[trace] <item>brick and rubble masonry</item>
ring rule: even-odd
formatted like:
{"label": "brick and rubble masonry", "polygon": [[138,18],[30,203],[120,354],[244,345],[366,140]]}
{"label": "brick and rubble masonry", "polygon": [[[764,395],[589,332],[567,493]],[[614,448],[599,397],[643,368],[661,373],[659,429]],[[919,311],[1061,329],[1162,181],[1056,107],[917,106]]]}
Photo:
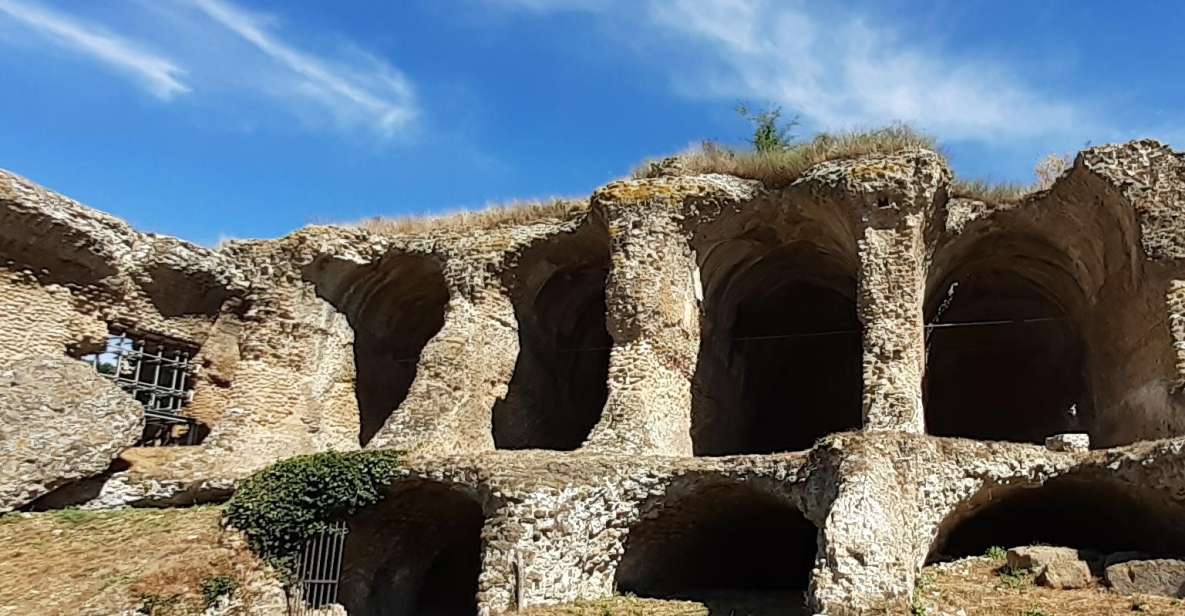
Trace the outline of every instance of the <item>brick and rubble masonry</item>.
{"label": "brick and rubble masonry", "polygon": [[[192,413],[211,428],[203,444],[192,447],[126,449],[121,455],[132,467],[112,474],[90,506],[183,504],[227,496],[236,478],[297,453],[360,448],[360,409],[355,348],[359,305],[397,268],[413,262],[441,287],[441,314],[414,359],[414,377],[364,446],[409,450],[408,479],[459,485],[480,501],[485,517],[478,605],[488,612],[609,595],[628,534],[639,520],[662,512],[664,494],[715,482],[738,482],[785,498],[819,529],[808,599],[814,609],[845,615],[909,603],[921,565],[950,525],[993,493],[1068,477],[1138,488],[1149,506],[1180,517],[1185,506],[1185,407],[1185,160],[1157,142],[1141,141],[1086,150],[1052,187],[1010,204],[951,197],[951,174],[940,157],[923,150],[822,163],[782,189],[728,176],[675,176],[615,182],[594,193],[586,211],[466,233],[452,228],[387,236],[357,228],[311,227],[277,240],[231,242],[215,251],[144,232],[10,174],[0,173],[0,325],[15,343],[0,346],[0,366],[29,359],[76,356],[97,350],[112,326],[169,336],[199,347]],[[693,410],[704,387],[736,388],[723,371],[697,375],[705,295],[721,284],[719,271],[704,269],[714,248],[756,229],[783,243],[806,237],[826,246],[856,276],[856,307],[863,330],[863,428],[827,437],[803,453],[714,457],[692,457]],[[923,406],[926,302],[975,250],[979,239],[1012,233],[1041,248],[1053,291],[1083,298],[1070,307],[1086,341],[1093,410],[1088,426],[1096,452],[1050,452],[1040,446],[928,437]],[[590,225],[608,235],[607,329],[612,339],[605,408],[583,445],[575,451],[496,451],[491,432],[491,411],[507,394],[519,354],[519,328],[508,274],[541,261],[523,258],[530,249]]]}

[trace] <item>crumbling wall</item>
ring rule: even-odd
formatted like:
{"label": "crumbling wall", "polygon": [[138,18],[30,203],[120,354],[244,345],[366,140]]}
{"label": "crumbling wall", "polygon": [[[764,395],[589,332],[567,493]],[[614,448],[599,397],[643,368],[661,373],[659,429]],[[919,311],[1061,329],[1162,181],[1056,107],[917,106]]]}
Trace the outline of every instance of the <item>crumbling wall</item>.
{"label": "crumbling wall", "polygon": [[[386,236],[361,229],[312,227],[277,240],[234,242],[216,252],[150,235],[9,175],[0,176],[0,325],[23,336],[23,346],[0,348],[0,369],[25,354],[59,357],[95,351],[111,326],[186,340],[201,350],[192,410],[212,431],[199,447],[124,451],[88,506],[187,504],[226,496],[237,477],[284,456],[333,448],[382,447],[409,450],[404,513],[397,498],[358,519],[359,539],[392,525],[403,540],[362,542],[371,551],[407,549],[430,570],[455,519],[480,563],[465,570],[464,606],[491,611],[607,596],[619,585],[647,592],[729,576],[695,553],[692,568],[658,547],[677,535],[709,552],[766,564],[756,540],[729,545],[701,536],[731,510],[778,542],[809,570],[805,599],[813,609],[835,615],[904,608],[921,565],[948,548],[994,540],[994,529],[1027,506],[1019,495],[1050,494],[1053,510],[1082,504],[1068,496],[1088,492],[1171,538],[1185,487],[1185,411],[1181,407],[1185,249],[1180,228],[1185,168],[1181,156],[1151,141],[1087,150],[1050,189],[1008,204],[950,198],[951,176],[940,157],[924,150],[825,162],[780,190],[728,176],[663,177],[615,182],[593,194],[587,210],[465,234],[452,228]],[[1007,347],[999,355],[966,351],[979,341],[967,321],[1034,321],[1054,327],[1047,333],[981,337]],[[1087,431],[1097,451],[1050,451],[1039,443],[1062,431]],[[831,341],[754,352],[750,342],[807,338],[818,333]],[[952,396],[949,392],[1009,390],[1020,397]],[[366,581],[394,580],[389,570]],[[430,520],[434,502],[446,516]]]}

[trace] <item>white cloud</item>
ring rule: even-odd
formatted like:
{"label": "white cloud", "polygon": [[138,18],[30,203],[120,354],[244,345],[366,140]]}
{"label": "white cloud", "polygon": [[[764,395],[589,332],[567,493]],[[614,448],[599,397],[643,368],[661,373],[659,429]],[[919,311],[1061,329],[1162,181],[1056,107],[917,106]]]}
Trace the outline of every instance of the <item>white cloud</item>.
{"label": "white cloud", "polygon": [[[281,69],[288,72],[294,80],[291,91],[319,103],[346,124],[363,124],[385,136],[391,136],[408,125],[416,115],[413,87],[405,77],[387,63],[369,54],[355,51],[350,60],[325,58],[302,50],[267,29],[264,19],[253,15],[224,0],[192,0],[192,4],[215,23],[228,30],[273,61]],[[277,76],[272,74],[265,81],[275,83]]]}
{"label": "white cloud", "polygon": [[[1002,142],[1025,138],[1064,137],[1100,129],[1084,109],[1033,87],[1003,60],[959,56],[959,50],[941,47],[931,41],[909,40],[882,17],[875,21],[841,10],[834,5],[762,0],[645,0],[641,3],[618,3],[610,10],[604,1],[592,19],[614,19],[619,31],[629,28],[632,39],[653,42],[641,52],[649,61],[667,69],[679,93],[689,97],[766,100],[783,105],[788,113],[797,113],[808,126],[826,130],[874,126],[901,120],[933,132],[945,139]],[[592,0],[485,0],[492,5],[532,11],[587,11]]]}
{"label": "white cloud", "polygon": [[96,25],[80,21],[52,11],[40,5],[12,0],[0,0],[0,16],[5,16],[47,38],[58,45],[83,54],[133,78],[155,96],[167,101],[179,94],[190,92],[191,88],[182,81],[185,71],[168,59],[144,49],[130,41],[104,31]]}

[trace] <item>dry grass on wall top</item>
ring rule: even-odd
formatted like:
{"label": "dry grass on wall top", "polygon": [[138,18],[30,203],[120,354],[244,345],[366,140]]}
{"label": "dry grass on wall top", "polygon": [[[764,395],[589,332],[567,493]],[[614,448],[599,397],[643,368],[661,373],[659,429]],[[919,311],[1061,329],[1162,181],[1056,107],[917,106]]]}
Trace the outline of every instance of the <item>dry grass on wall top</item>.
{"label": "dry grass on wall top", "polygon": [[220,526],[221,510],[215,506],[183,509],[128,509],[97,512],[70,510],[41,513],[12,513],[0,517],[0,615],[56,615],[146,613],[159,616],[202,613],[216,595],[234,593],[250,612],[252,579],[265,575],[262,563],[250,553],[245,544]]}
{"label": "dry grass on wall top", "polygon": [[[687,176],[714,173],[758,180],[768,187],[777,188],[791,184],[812,167],[824,162],[874,155],[890,155],[913,149],[925,149],[942,154],[942,149],[934,138],[907,125],[898,124],[878,129],[818,134],[811,139],[774,151],[739,150],[709,141],[674,156],[650,159],[633,170],[632,178],[643,179],[673,175]],[[457,212],[438,216],[376,217],[357,222],[352,225],[372,232],[386,235],[486,231],[505,226],[524,225],[545,220],[566,220],[588,210],[588,198],[552,198],[540,200],[524,200],[492,205],[482,210]],[[1064,171],[1072,159],[1062,156],[1050,156],[1037,164],[1038,181],[1031,185],[955,179],[950,190],[952,197],[964,197],[994,203],[1011,203],[1051,184],[1050,171]],[[1054,169],[1048,163],[1057,157],[1063,165]]]}
{"label": "dry grass on wall top", "polygon": [[482,210],[457,212],[438,216],[413,216],[397,218],[375,217],[358,222],[353,225],[378,234],[389,235],[414,234],[432,232],[468,232],[493,229],[504,226],[524,225],[548,219],[565,220],[588,210],[588,198],[552,198],[540,200],[523,200],[491,205]]}
{"label": "dry grass on wall top", "polygon": [[[911,149],[939,150],[933,138],[906,125],[899,124],[875,130],[834,133],[821,133],[810,140],[794,144],[784,149],[769,151],[740,151],[710,142],[677,155],[678,175],[694,175],[716,173],[759,180],[769,187],[784,187],[800,177],[809,169],[822,162],[846,159],[869,155],[888,155]],[[659,161],[651,160],[636,168],[632,175],[638,180],[665,174],[664,165]]]}

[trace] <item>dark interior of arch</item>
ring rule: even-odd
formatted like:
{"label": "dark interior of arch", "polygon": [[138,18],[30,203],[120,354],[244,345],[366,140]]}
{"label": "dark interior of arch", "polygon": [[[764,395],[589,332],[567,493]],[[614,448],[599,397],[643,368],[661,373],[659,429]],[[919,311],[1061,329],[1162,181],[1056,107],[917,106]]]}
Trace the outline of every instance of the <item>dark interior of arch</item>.
{"label": "dark interior of arch", "polygon": [[306,276],[315,282],[319,294],[345,314],[354,332],[355,389],[360,413],[360,444],[366,445],[406,396],[415,377],[420,354],[427,343],[443,326],[448,290],[439,264],[434,260],[420,256],[392,255],[373,265],[360,266],[333,260],[316,263],[306,270]]}
{"label": "dark interior of arch", "polygon": [[[1088,431],[1090,407],[1085,375],[1085,346],[1065,303],[1053,290],[1017,266],[1024,261],[994,262],[961,273],[948,280],[931,299],[927,323],[938,326],[928,330],[927,372],[925,382],[925,409],[927,430],[930,434],[981,439],[1040,443],[1050,434]],[[1007,321],[1007,323],[963,326],[957,324]]]}
{"label": "dark interior of arch", "polygon": [[384,501],[359,513],[351,520],[343,554],[338,598],[351,616],[471,616],[477,612],[476,598],[481,562],[481,531],[484,519],[480,505],[473,498],[441,484],[425,483],[398,489]]}
{"label": "dark interior of arch", "polygon": [[726,282],[712,283],[714,290],[706,299],[693,405],[692,431],[693,447],[696,455],[760,454],[808,449],[821,436],[862,426],[862,339],[855,301],[855,279],[834,257],[808,244],[802,243],[750,257],[729,270],[705,271],[705,276],[729,276]]}
{"label": "dark interior of arch", "polygon": [[991,501],[944,524],[930,554],[931,560],[981,555],[993,545],[1006,548],[1038,544],[1070,547],[1102,554],[1127,551],[1144,552],[1152,556],[1185,557],[1185,508],[1170,505],[1150,492],[1109,480],[1057,479],[1040,487],[1002,489]]}
{"label": "dark interior of arch", "polygon": [[523,259],[513,295],[519,330],[519,354],[506,397],[495,405],[493,412],[493,436],[496,448],[572,450],[580,446],[598,421],[608,396],[608,368],[612,340],[607,330],[605,286],[609,268],[608,246],[603,235],[585,231],[544,246]]}
{"label": "dark interior of arch", "polygon": [[796,613],[802,606],[802,593],[807,588],[815,557],[817,529],[794,507],[782,499],[743,485],[725,484],[701,487],[687,494],[670,496],[656,517],[645,517],[630,530],[615,579],[617,591],[645,597],[701,600],[709,603],[743,600],[746,595],[764,596],[768,599],[757,613]]}

